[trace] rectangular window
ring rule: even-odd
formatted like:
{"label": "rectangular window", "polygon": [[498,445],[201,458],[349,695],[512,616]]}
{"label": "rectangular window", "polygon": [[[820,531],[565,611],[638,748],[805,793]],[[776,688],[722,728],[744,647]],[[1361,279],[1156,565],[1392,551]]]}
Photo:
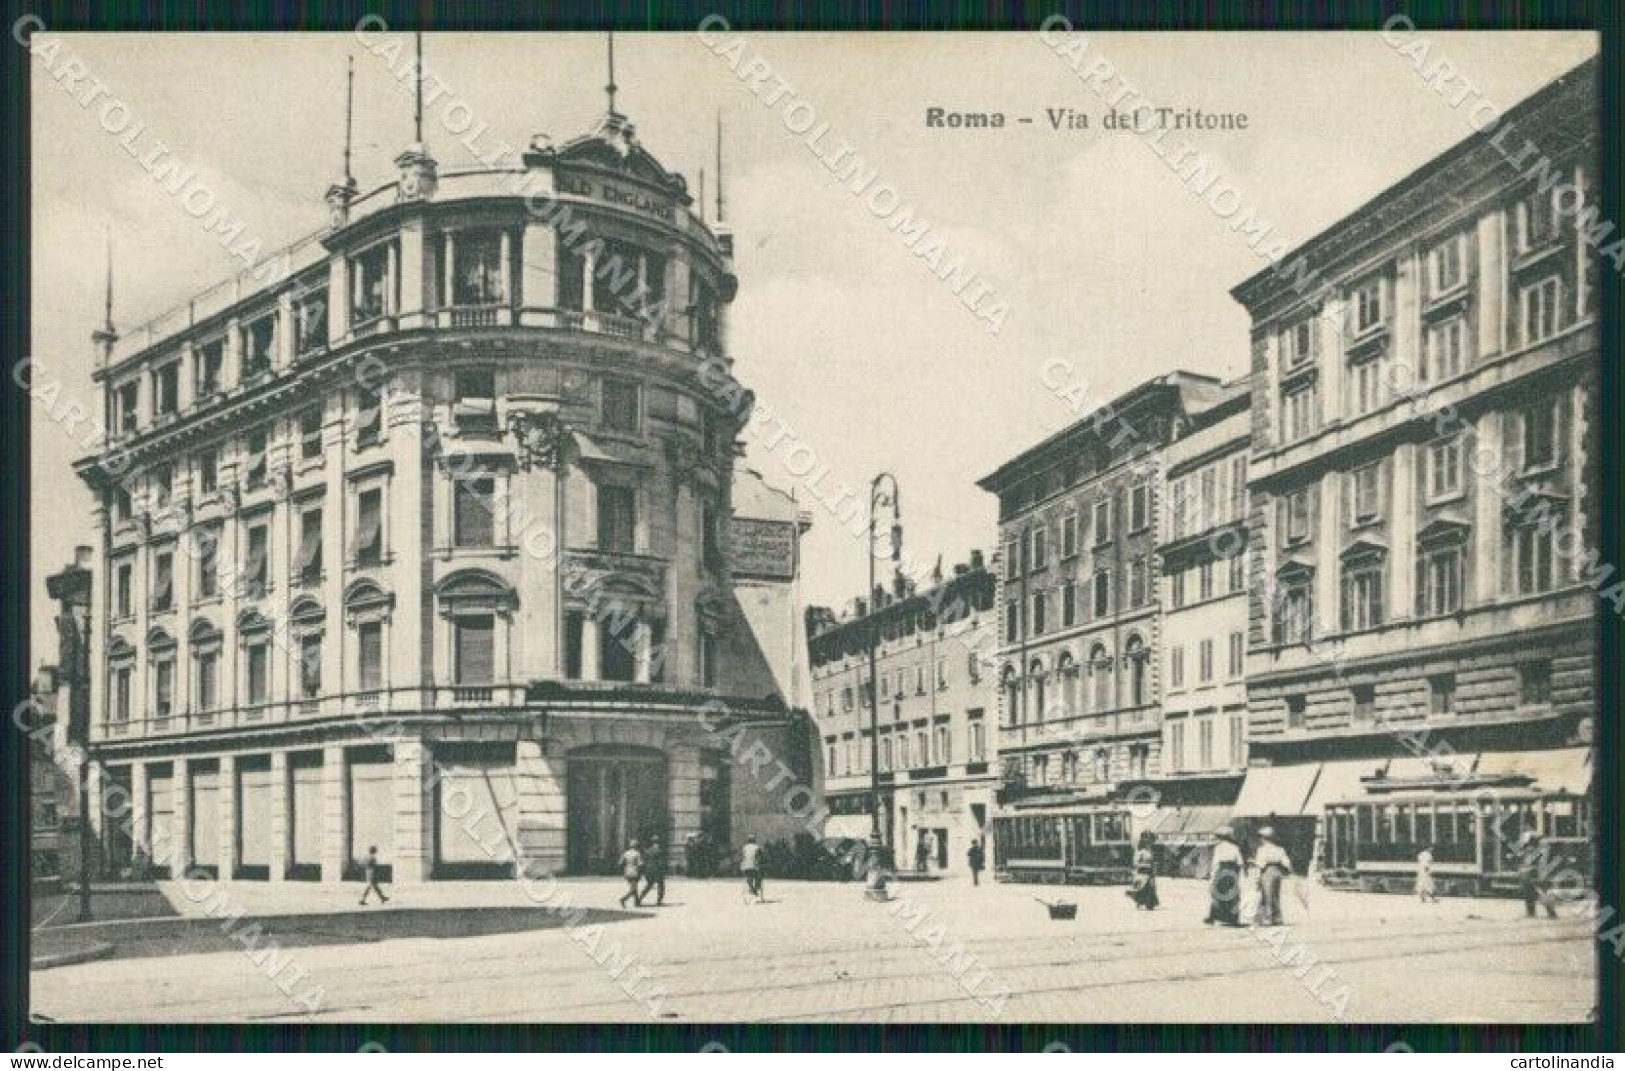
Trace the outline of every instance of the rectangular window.
{"label": "rectangular window", "polygon": [[196,657],[197,679],[197,709],[205,712],[214,710],[218,702],[218,652],[213,650],[200,651]]}
{"label": "rectangular window", "polygon": [[154,403],[157,414],[161,416],[173,415],[178,409],[179,362],[172,362],[158,369],[154,374]]}
{"label": "rectangular window", "polygon": [[1071,627],[1077,623],[1077,594],[1075,581],[1069,579],[1062,584],[1062,627]]}
{"label": "rectangular window", "polygon": [[1306,581],[1285,586],[1278,606],[1275,624],[1275,643],[1286,645],[1312,642],[1314,629],[1312,588]]}
{"label": "rectangular window", "polygon": [[375,691],[381,688],[383,676],[383,623],[378,621],[361,622],[357,627],[358,675],[358,689],[362,691]]}
{"label": "rectangular window", "polygon": [[702,686],[713,689],[717,684],[717,660],[716,656],[717,640],[709,631],[701,630],[699,637],[699,658]]}
{"label": "rectangular window", "polygon": [[1005,637],[1007,643],[1016,641],[1020,639],[1020,602],[1015,599],[1011,599],[1006,602],[1005,613]]}
{"label": "rectangular window", "polygon": [[252,705],[265,704],[269,698],[269,667],[270,645],[268,641],[263,639],[253,639],[246,644],[246,686],[247,702]]}
{"label": "rectangular window", "polygon": [[117,565],[116,578],[116,603],[115,616],[122,618],[133,616],[133,564],[126,562]]}
{"label": "rectangular window", "polygon": [[304,699],[317,698],[321,693],[322,659],[322,637],[319,632],[304,634],[299,641],[299,669],[300,697]]}
{"label": "rectangular window", "polygon": [[494,616],[489,614],[457,616],[454,621],[454,681],[460,685],[488,685],[494,680]]}
{"label": "rectangular window", "polygon": [[1307,436],[1316,429],[1318,420],[1318,389],[1313,383],[1305,386],[1299,386],[1284,392],[1282,403],[1282,442],[1292,442]]}
{"label": "rectangular window", "polygon": [[1212,682],[1214,675],[1214,645],[1212,639],[1202,639],[1199,644],[1199,683],[1206,684]]}
{"label": "rectangular window", "polygon": [[382,395],[376,390],[364,387],[357,392],[356,441],[358,448],[370,447],[381,441],[382,433]]}
{"label": "rectangular window", "polygon": [[1246,553],[1243,549],[1227,559],[1228,567],[1228,589],[1231,594],[1242,592],[1246,585],[1245,567],[1246,563]]}
{"label": "rectangular window", "polygon": [[245,475],[246,486],[250,490],[257,490],[266,486],[268,471],[268,434],[263,429],[249,433],[246,440]]}
{"label": "rectangular window", "polygon": [[1047,567],[1047,530],[1042,527],[1036,527],[1029,534],[1030,545],[1029,560],[1031,571],[1040,571]]}
{"label": "rectangular window", "polygon": [[360,492],[357,497],[357,528],[354,546],[354,556],[358,565],[371,567],[382,563],[384,552],[383,491],[379,488],[370,488]]}
{"label": "rectangular window", "polygon": [[1243,632],[1233,630],[1228,639],[1228,678],[1233,679],[1239,679],[1244,676],[1245,666],[1245,637]]}
{"label": "rectangular window", "polygon": [[1375,688],[1371,685],[1354,685],[1351,690],[1351,695],[1353,703],[1353,716],[1355,721],[1362,724],[1372,722],[1375,716]]}
{"label": "rectangular window", "polygon": [[1200,769],[1211,769],[1214,765],[1214,719],[1210,717],[1200,717],[1196,722],[1198,733],[1198,765]]}
{"label": "rectangular window", "polygon": [[1032,630],[1034,635],[1042,635],[1047,629],[1047,592],[1037,592],[1032,597]]}
{"label": "rectangular window", "polygon": [[633,488],[608,484],[599,484],[597,488],[597,540],[599,550],[631,554],[635,550],[636,534],[635,492]]}
{"label": "rectangular window", "polygon": [[328,304],[326,292],[315,291],[296,302],[294,308],[296,332],[296,354],[301,356],[326,346],[328,339]]}
{"label": "rectangular window", "polygon": [[1199,598],[1204,601],[1214,597],[1214,563],[1210,561],[1203,561],[1198,568]]}
{"label": "rectangular window", "polygon": [[1461,437],[1453,437],[1428,444],[1426,459],[1426,480],[1427,498],[1431,503],[1456,497],[1463,492],[1463,446]]}
{"label": "rectangular window", "polygon": [[1248,510],[1247,465],[1247,456],[1243,453],[1232,458],[1230,464],[1231,519],[1238,520],[1245,518]]}
{"label": "rectangular window", "polygon": [[1553,467],[1558,463],[1560,455],[1558,436],[1559,423],[1556,399],[1549,399],[1527,407],[1522,412],[1522,459],[1524,472],[1533,472]]}
{"label": "rectangular window", "polygon": [[1178,772],[1186,769],[1185,760],[1185,749],[1186,723],[1184,719],[1171,721],[1169,729],[1168,752],[1167,762],[1170,772]]}
{"label": "rectangular window", "polygon": [[352,259],[350,269],[352,286],[351,303],[351,325],[359,327],[386,314],[389,310],[391,300],[389,271],[391,246],[380,244]]}
{"label": "rectangular window", "polygon": [[1351,362],[1348,369],[1348,391],[1349,415],[1356,416],[1371,412],[1378,407],[1379,399],[1380,358],[1368,357],[1361,360]]}
{"label": "rectangular window", "polygon": [[1281,337],[1283,356],[1283,368],[1294,369],[1307,364],[1314,359],[1316,351],[1315,319],[1311,317],[1301,320],[1286,328]]}
{"label": "rectangular window", "polygon": [[1380,626],[1383,622],[1383,573],[1380,565],[1364,564],[1359,566],[1346,568],[1343,580],[1343,602],[1342,627],[1344,632],[1363,630]]}
{"label": "rectangular window", "polygon": [[1352,302],[1354,334],[1358,336],[1374,331],[1383,326],[1387,319],[1386,304],[1386,280],[1379,277],[1363,283],[1354,291]]}
{"label": "rectangular window", "polygon": [[219,570],[218,561],[221,530],[219,526],[198,529],[195,535],[195,559],[197,563],[197,593],[200,598],[212,598],[218,594],[219,580],[218,576]]}
{"label": "rectangular window", "polygon": [[170,610],[173,606],[173,569],[174,559],[172,550],[165,550],[154,553],[154,573],[152,597],[152,610],[160,612]]}
{"label": "rectangular window", "polygon": [[1428,325],[1424,345],[1424,359],[1419,379],[1436,382],[1447,380],[1459,374],[1465,365],[1467,332],[1465,317],[1453,316]]}
{"label": "rectangular window", "polygon": [[1520,292],[1520,322],[1522,326],[1522,338],[1525,345],[1531,345],[1545,340],[1555,335],[1561,327],[1562,285],[1559,276],[1553,275],[1533,284],[1523,287]]}
{"label": "rectangular window", "polygon": [[1287,542],[1292,544],[1304,542],[1310,538],[1312,522],[1312,488],[1304,487],[1288,493],[1286,512],[1287,516],[1286,536]]}
{"label": "rectangular window", "polygon": [[131,688],[133,668],[127,664],[113,668],[113,710],[114,720],[120,722],[128,722],[131,712]]}
{"label": "rectangular window", "polygon": [[1003,565],[1004,580],[1013,580],[1018,578],[1020,573],[1020,540],[1006,540],[1004,548]]}
{"label": "rectangular window", "polygon": [[1456,686],[1456,678],[1454,674],[1440,674],[1429,678],[1430,702],[1430,714],[1437,716],[1452,715],[1455,710]]}
{"label": "rectangular window", "polygon": [[1558,235],[1558,220],[1555,205],[1556,188],[1535,189],[1520,202],[1517,213],[1519,241],[1519,251],[1525,253],[1540,250],[1554,242]]}
{"label": "rectangular window", "polygon": [[198,402],[205,401],[221,391],[225,351],[224,339],[218,339],[202,344],[198,352],[195,384]]}
{"label": "rectangular window", "polygon": [[1078,517],[1075,511],[1068,511],[1062,518],[1062,559],[1070,559],[1076,556],[1078,552]]}
{"label": "rectangular window", "polygon": [[454,266],[449,304],[456,306],[481,306],[500,305],[507,301],[504,267],[502,261],[502,237],[500,232],[485,230],[469,230],[446,236],[446,243],[451,248]]}
{"label": "rectangular window", "polygon": [[1513,574],[1516,594],[1523,595],[1551,592],[1555,584],[1553,549],[1555,527],[1548,524],[1536,523],[1514,527],[1511,534]]}
{"label": "rectangular window", "polygon": [[219,456],[217,448],[206,448],[198,454],[198,465],[200,488],[202,494],[207,495],[215,493],[218,487],[218,464]]}
{"label": "rectangular window", "polygon": [[454,479],[454,542],[457,547],[493,547],[495,542],[494,505],[495,480],[488,476],[462,476]]}
{"label": "rectangular window", "polygon": [[1462,286],[1466,282],[1465,265],[1465,236],[1457,234],[1432,247],[1428,254],[1428,272],[1429,294],[1435,297],[1448,294]]}
{"label": "rectangular window", "polygon": [[1170,653],[1170,678],[1171,686],[1177,688],[1182,687],[1184,683],[1184,646],[1174,646]]}
{"label": "rectangular window", "polygon": [[640,429],[640,392],[637,384],[619,380],[605,379],[601,385],[601,424],[608,430],[628,434],[637,434]]}
{"label": "rectangular window", "polygon": [[1177,568],[1170,576],[1170,595],[1172,607],[1176,609],[1184,607],[1186,600],[1186,575],[1187,571],[1183,568]]}
{"label": "rectangular window", "polygon": [[1150,600],[1149,581],[1149,563],[1147,558],[1142,557],[1135,560],[1130,566],[1130,607],[1136,607],[1144,605]]}
{"label": "rectangular window", "polygon": [[1381,462],[1367,465],[1352,471],[1348,476],[1350,492],[1350,527],[1357,527],[1379,519],[1381,512]]}
{"label": "rectangular window", "polygon": [[1095,573],[1093,588],[1093,613],[1096,618],[1108,616],[1112,611],[1111,572],[1102,568]]}
{"label": "rectangular window", "polygon": [[1096,502],[1093,507],[1094,545],[1100,546],[1111,542],[1113,537],[1111,499],[1107,498]]}
{"label": "rectangular window", "polygon": [[320,406],[315,406],[302,411],[299,417],[300,455],[303,460],[320,460],[324,454],[322,435],[322,410]]}
{"label": "rectangular window", "polygon": [[1463,551],[1459,544],[1426,549],[1419,558],[1418,607],[1419,616],[1440,616],[1458,612],[1462,605],[1463,573]]}
{"label": "rectangular window", "polygon": [[268,558],[269,536],[269,524],[264,522],[251,523],[247,528],[243,564],[243,593],[245,598],[256,599],[265,597],[269,586],[269,562]]}
{"label": "rectangular window", "polygon": [[1306,711],[1307,707],[1306,698],[1301,695],[1288,696],[1286,701],[1287,727],[1292,730],[1303,729],[1306,724]]}
{"label": "rectangular window", "polygon": [[172,655],[166,655],[155,660],[154,665],[154,715],[158,718],[168,718],[173,712],[174,671],[175,667]]}
{"label": "rectangular window", "polygon": [[139,382],[133,380],[118,388],[116,395],[117,426],[120,434],[132,434],[139,428]]}
{"label": "rectangular window", "polygon": [[1551,700],[1551,663],[1546,661],[1524,663],[1519,668],[1519,698],[1521,706],[1536,706],[1549,704]]}
{"label": "rectangular window", "polygon": [[271,371],[275,348],[276,316],[263,316],[249,324],[244,333],[243,376],[245,380]]}
{"label": "rectangular window", "polygon": [[983,722],[979,718],[971,720],[968,727],[969,739],[967,761],[972,762],[981,762],[985,760],[985,731]]}
{"label": "rectangular window", "polygon": [[461,369],[456,372],[453,382],[454,396],[452,404],[452,417],[461,433],[495,434],[497,427],[495,372],[487,369]]}
{"label": "rectangular window", "polygon": [[1130,491],[1130,532],[1137,532],[1146,529],[1150,523],[1150,488],[1148,483],[1143,482],[1133,486]]}
{"label": "rectangular window", "polygon": [[305,508],[300,515],[300,533],[299,554],[296,572],[301,582],[308,585],[319,582],[323,568],[323,510],[319,506]]}

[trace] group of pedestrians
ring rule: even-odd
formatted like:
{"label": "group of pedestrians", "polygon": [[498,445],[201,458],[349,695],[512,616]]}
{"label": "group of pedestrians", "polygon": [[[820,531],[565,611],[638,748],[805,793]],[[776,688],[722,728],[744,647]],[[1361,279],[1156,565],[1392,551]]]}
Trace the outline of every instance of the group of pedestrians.
{"label": "group of pedestrians", "polygon": [[647,855],[642,851],[638,840],[632,840],[621,856],[622,875],[627,882],[627,890],[620,899],[620,906],[626,907],[629,899],[636,906],[643,907],[643,899],[653,891],[656,896],[656,906],[663,906],[666,889],[667,861],[664,846],[658,837],[652,840]]}
{"label": "group of pedestrians", "polygon": [[1234,830],[1225,825],[1216,831],[1209,873],[1209,905],[1205,924],[1235,927],[1250,925],[1271,927],[1284,925],[1282,895],[1286,880],[1293,874],[1290,856],[1277,841],[1274,829],[1266,826],[1258,831],[1254,848],[1249,858]]}

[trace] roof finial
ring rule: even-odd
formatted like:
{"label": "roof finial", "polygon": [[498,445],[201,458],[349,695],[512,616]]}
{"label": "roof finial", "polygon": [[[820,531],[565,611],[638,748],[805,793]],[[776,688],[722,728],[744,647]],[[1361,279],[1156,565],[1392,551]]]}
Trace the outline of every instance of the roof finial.
{"label": "roof finial", "polygon": [[716,219],[719,223],[723,222],[725,205],[723,175],[723,159],[722,142],[723,132],[721,115],[719,108],[716,114]]}
{"label": "roof finial", "polygon": [[617,89],[615,77],[614,36],[612,28],[608,33],[607,52],[608,81],[605,87],[608,101],[608,113],[613,116],[617,114],[615,100]]}
{"label": "roof finial", "polygon": [[116,330],[114,326],[112,315],[113,303],[113,277],[111,228],[109,223],[105,231],[105,293],[103,333],[109,336],[116,337]]}
{"label": "roof finial", "polygon": [[353,106],[354,61],[353,54],[348,57],[347,65],[346,113],[343,159],[343,177],[345,186],[350,186],[354,184],[352,172]]}
{"label": "roof finial", "polygon": [[416,56],[415,75],[415,131],[414,144],[423,145],[423,50],[422,31],[418,29],[415,33]]}

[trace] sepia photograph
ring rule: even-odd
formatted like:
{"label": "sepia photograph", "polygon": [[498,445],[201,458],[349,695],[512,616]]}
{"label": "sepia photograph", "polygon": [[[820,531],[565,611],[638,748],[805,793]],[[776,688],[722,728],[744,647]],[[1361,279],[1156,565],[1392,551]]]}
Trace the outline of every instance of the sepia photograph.
{"label": "sepia photograph", "polygon": [[27,597],[30,691],[13,713],[29,764],[26,1013],[37,1024],[1395,1024],[1373,1051],[1432,1024],[1597,1024],[1602,960],[1625,956],[1625,926],[1600,889],[1600,622],[1625,610],[1605,531],[1601,310],[1625,268],[1625,240],[1604,209],[1601,38],[1589,30],[1433,30],[1397,13],[1374,29],[1333,32],[1105,32],[1055,15],[1011,33],[771,32],[706,15],[685,31],[428,32],[372,14],[334,32],[88,33],[24,15],[9,46],[28,67],[29,347],[9,371],[28,409]]}

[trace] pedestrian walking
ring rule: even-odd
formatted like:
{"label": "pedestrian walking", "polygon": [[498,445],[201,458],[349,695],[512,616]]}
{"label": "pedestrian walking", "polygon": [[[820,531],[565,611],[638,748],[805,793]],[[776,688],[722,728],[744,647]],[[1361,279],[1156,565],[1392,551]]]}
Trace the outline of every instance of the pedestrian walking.
{"label": "pedestrian walking", "polygon": [[1530,825],[1525,830],[1517,846],[1518,872],[1527,918],[1535,918],[1537,901],[1544,909],[1548,918],[1558,918],[1549,883],[1542,871],[1541,862],[1545,853],[1542,838],[1534,825]]}
{"label": "pedestrian walking", "polygon": [[741,850],[740,870],[746,881],[747,887],[747,896],[755,896],[758,903],[765,902],[761,864],[761,849],[753,835],[748,837]]}
{"label": "pedestrian walking", "polygon": [[366,884],[360,901],[361,905],[367,905],[369,894],[376,892],[381,903],[387,903],[389,898],[385,894],[378,882],[379,866],[376,846],[369,846],[367,855],[363,862],[364,879]]}
{"label": "pedestrian walking", "polygon": [[1155,870],[1155,834],[1146,829],[1141,835],[1133,861],[1133,878],[1131,886],[1126,895],[1133,900],[1137,909],[1155,910],[1160,904],[1157,890]]}
{"label": "pedestrian walking", "polygon": [[967,854],[967,861],[971,874],[974,886],[979,885],[979,876],[985,864],[985,853],[981,839],[972,841]]}
{"label": "pedestrian walking", "polygon": [[620,859],[623,876],[627,883],[627,890],[620,899],[620,906],[624,908],[629,900],[633,901],[634,906],[642,907],[639,883],[644,867],[644,860],[638,841],[634,839],[629,844]]}
{"label": "pedestrian walking", "polygon": [[642,897],[647,897],[652,890],[657,890],[656,906],[663,906],[667,869],[664,845],[657,836],[651,842],[648,854],[645,858],[643,872],[645,885],[642,890]]}
{"label": "pedestrian walking", "polygon": [[1415,891],[1420,903],[1438,903],[1438,898],[1435,889],[1435,883],[1433,870],[1435,862],[1431,844],[1426,844],[1417,855],[1417,873]]}
{"label": "pedestrian walking", "polygon": [[1211,925],[1239,926],[1239,906],[1244,858],[1230,826],[1222,826],[1215,833],[1215,842],[1210,861],[1209,886],[1209,907],[1205,923]]}
{"label": "pedestrian walking", "polygon": [[1290,858],[1284,849],[1276,842],[1274,828],[1265,826],[1259,833],[1260,844],[1255,856],[1254,863],[1258,871],[1260,894],[1258,925],[1277,926],[1284,925],[1281,898],[1283,882],[1292,875]]}

